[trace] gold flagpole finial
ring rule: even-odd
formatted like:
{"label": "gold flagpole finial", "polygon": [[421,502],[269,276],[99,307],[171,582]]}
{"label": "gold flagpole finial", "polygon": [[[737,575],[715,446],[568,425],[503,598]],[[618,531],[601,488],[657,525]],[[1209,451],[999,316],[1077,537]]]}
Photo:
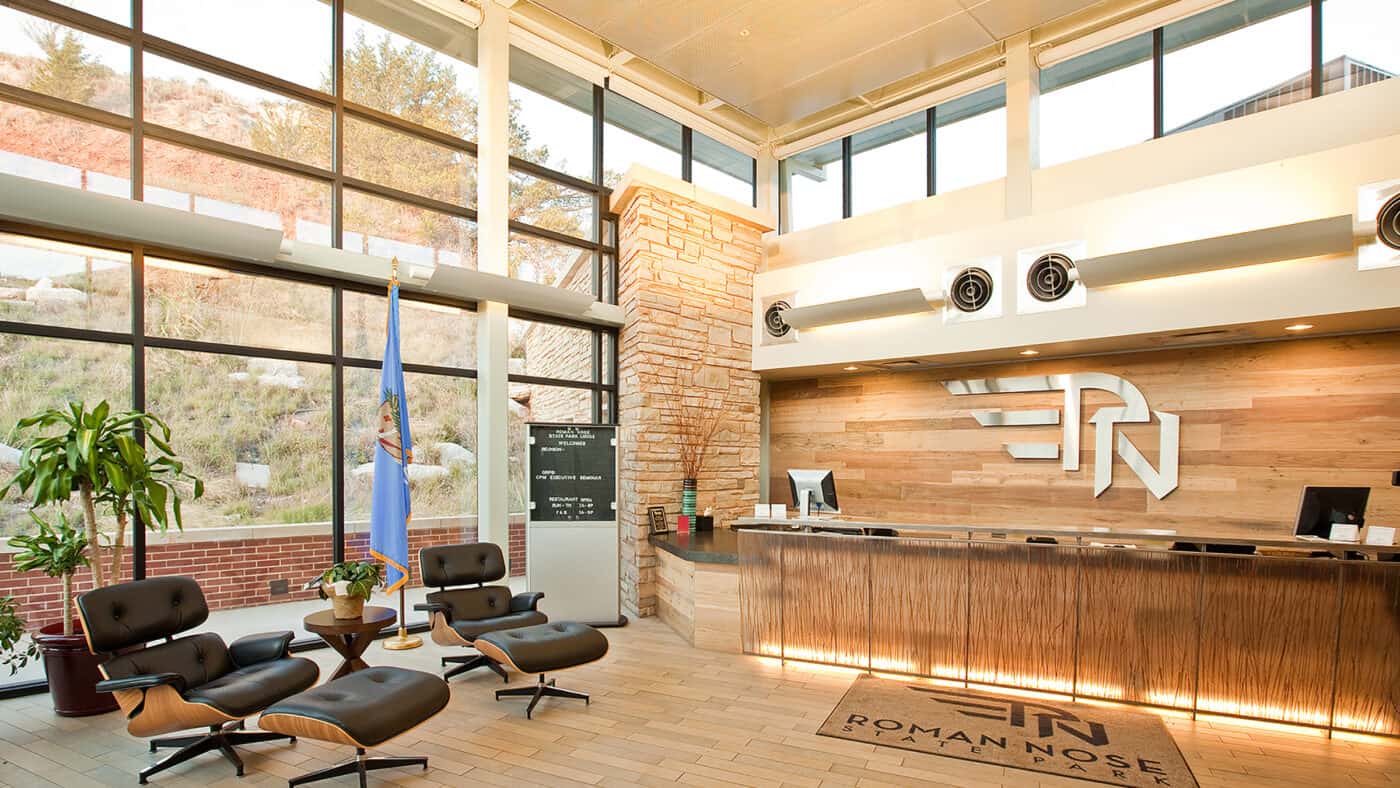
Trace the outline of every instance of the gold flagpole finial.
{"label": "gold flagpole finial", "polygon": [[390,282],[391,286],[399,284],[398,275],[399,262],[396,256],[392,258],[391,278]]}

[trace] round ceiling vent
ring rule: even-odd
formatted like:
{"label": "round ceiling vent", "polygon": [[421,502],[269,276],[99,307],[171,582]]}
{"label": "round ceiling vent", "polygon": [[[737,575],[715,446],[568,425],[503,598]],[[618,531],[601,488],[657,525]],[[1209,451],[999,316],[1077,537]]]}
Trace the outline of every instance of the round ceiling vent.
{"label": "round ceiling vent", "polygon": [[1382,206],[1377,215],[1377,236],[1382,243],[1390,248],[1400,250],[1400,192],[1389,198]]}
{"label": "round ceiling vent", "polygon": [[791,331],[791,327],[785,322],[782,316],[782,312],[791,307],[787,301],[779,300],[770,304],[766,309],[764,315],[764,325],[768,334],[773,337],[784,337]]}
{"label": "round ceiling vent", "polygon": [[1032,263],[1027,272],[1027,290],[1036,299],[1042,302],[1051,302],[1059,300],[1069,294],[1074,284],[1072,273],[1075,264],[1069,257],[1061,253],[1049,253],[1040,256]]}
{"label": "round ceiling vent", "polygon": [[993,281],[987,270],[977,267],[970,267],[959,272],[952,281],[948,298],[958,310],[967,313],[979,311],[990,303],[993,293]]}

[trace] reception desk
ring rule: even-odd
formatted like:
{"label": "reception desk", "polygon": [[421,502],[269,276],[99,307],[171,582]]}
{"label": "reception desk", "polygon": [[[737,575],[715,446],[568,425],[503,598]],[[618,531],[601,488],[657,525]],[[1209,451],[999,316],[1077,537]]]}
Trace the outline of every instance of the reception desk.
{"label": "reception desk", "polygon": [[[1396,548],[1346,546],[1281,539],[1208,541],[1270,550],[1303,549],[1298,553],[1245,555],[1172,550],[1169,532],[940,526],[812,521],[803,523],[743,520],[737,533],[741,642],[746,653],[1095,698],[1370,733],[1400,735],[1400,563],[1373,560]],[[1372,560],[1342,560],[1308,555],[1321,549]],[[1026,537],[1052,537],[1056,543],[1027,543]],[[849,532],[812,532],[813,526]]]}

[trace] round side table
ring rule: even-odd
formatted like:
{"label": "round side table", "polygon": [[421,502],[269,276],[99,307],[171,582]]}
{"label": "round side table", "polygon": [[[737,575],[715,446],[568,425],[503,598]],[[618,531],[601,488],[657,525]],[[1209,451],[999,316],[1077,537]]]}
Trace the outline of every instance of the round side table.
{"label": "round side table", "polygon": [[307,615],[303,620],[304,628],[318,635],[343,657],[343,661],[331,677],[332,681],[369,666],[361,657],[378,632],[396,623],[397,614],[392,608],[373,606],[364,606],[362,617],[354,619],[336,619],[332,610],[326,609]]}

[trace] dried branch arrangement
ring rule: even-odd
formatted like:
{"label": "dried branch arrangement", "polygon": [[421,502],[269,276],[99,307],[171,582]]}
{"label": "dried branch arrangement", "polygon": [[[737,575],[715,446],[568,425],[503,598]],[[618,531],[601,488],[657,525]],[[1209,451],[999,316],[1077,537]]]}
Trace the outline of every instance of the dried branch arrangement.
{"label": "dried branch arrangement", "polygon": [[724,409],[722,399],[718,401],[678,386],[671,386],[668,390],[661,408],[670,415],[669,421],[675,426],[683,478],[690,479],[698,478],[721,426]]}

